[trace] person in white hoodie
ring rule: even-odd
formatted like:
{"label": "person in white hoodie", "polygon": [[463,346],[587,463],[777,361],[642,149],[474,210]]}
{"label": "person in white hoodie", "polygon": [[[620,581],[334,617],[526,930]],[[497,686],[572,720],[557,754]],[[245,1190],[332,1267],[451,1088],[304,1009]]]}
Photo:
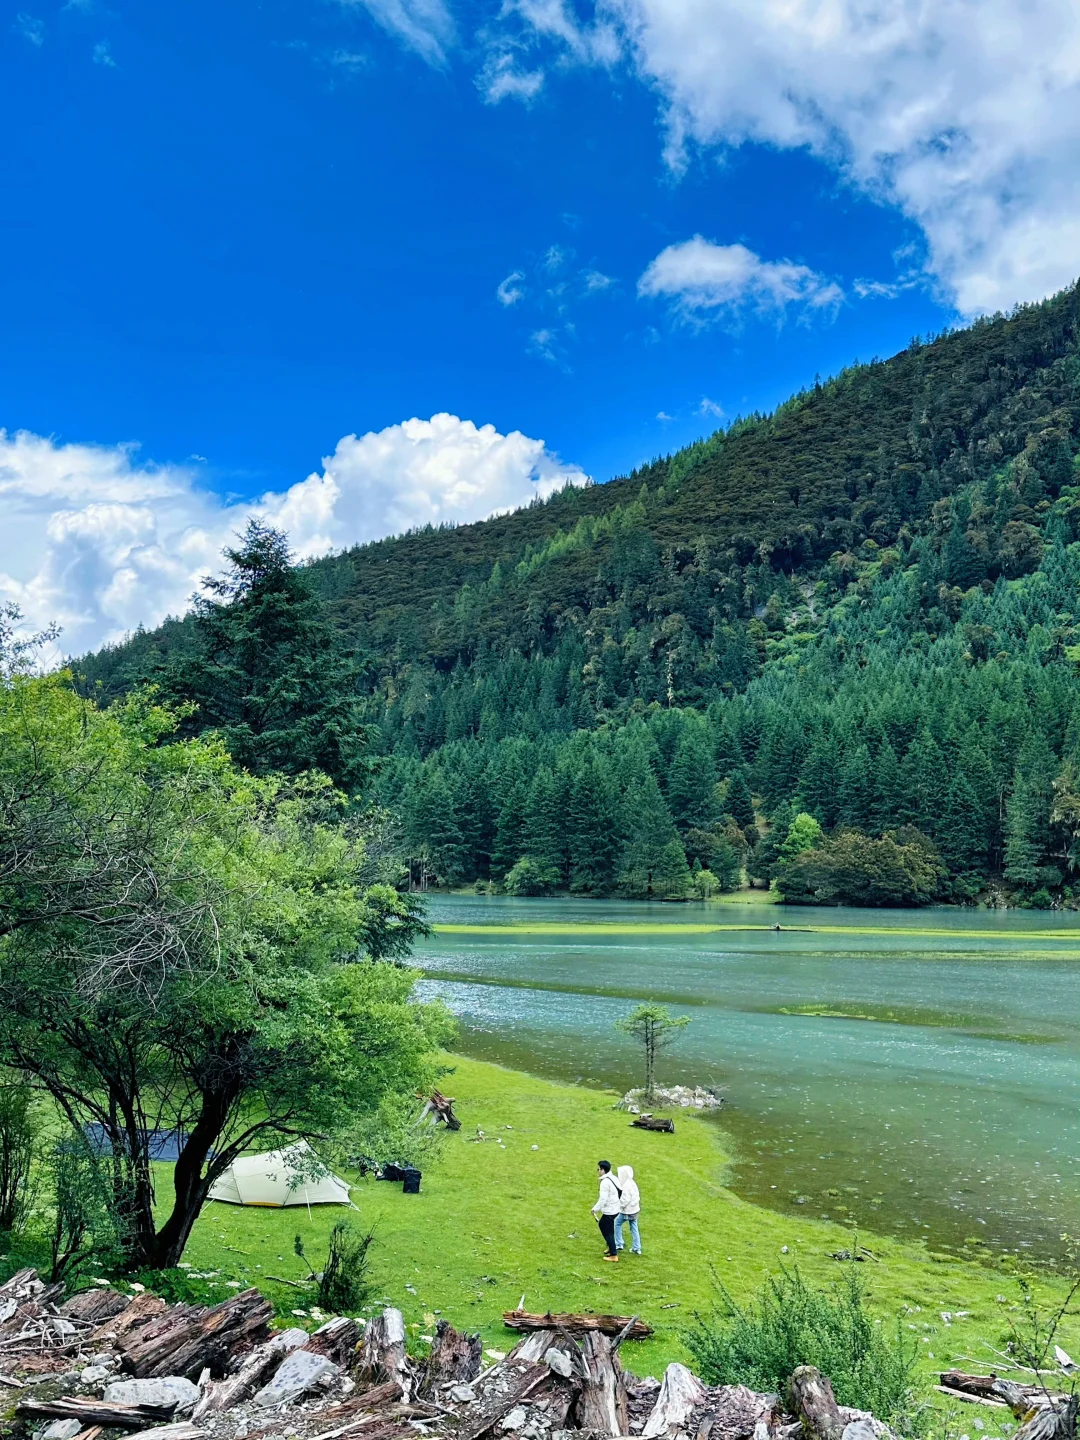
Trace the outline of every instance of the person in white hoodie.
{"label": "person in white hoodie", "polygon": [[615,1243],[615,1229],[621,1206],[621,1193],[611,1172],[610,1162],[602,1160],[597,1164],[600,1183],[598,1198],[591,1211],[597,1219],[607,1250],[604,1260],[610,1262],[618,1262]]}
{"label": "person in white hoodie", "polygon": [[629,1227],[632,1253],[641,1254],[641,1245],[638,1222],[640,1210],[640,1193],[634,1178],[634,1172],[631,1166],[620,1166],[617,1173],[617,1184],[620,1191],[620,1211],[615,1220],[615,1250],[620,1251],[624,1248],[623,1235],[624,1224]]}

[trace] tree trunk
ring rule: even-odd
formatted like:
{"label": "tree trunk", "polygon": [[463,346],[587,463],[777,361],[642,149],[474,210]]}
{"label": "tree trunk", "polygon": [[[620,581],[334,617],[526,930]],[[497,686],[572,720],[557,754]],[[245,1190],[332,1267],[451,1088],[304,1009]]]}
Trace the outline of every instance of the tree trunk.
{"label": "tree trunk", "polygon": [[643,1429],[643,1440],[652,1440],[677,1434],[684,1429],[693,1409],[705,1400],[705,1392],[700,1382],[685,1366],[677,1362],[673,1362],[667,1367],[658,1397]]}
{"label": "tree trunk", "polygon": [[576,1412],[579,1428],[611,1436],[625,1435],[628,1431],[629,1419],[626,1391],[617,1354],[607,1336],[598,1330],[590,1330],[581,1338],[579,1352],[582,1369],[582,1390],[577,1403]]}
{"label": "tree trunk", "polygon": [[237,1082],[218,1091],[203,1090],[199,1117],[179,1152],[174,1168],[174,1204],[168,1219],[157,1232],[144,1238],[145,1251],[137,1257],[140,1263],[152,1269],[174,1268],[179,1264],[194,1224],[205,1202],[215,1175],[226,1167],[234,1157],[229,1150],[216,1157],[212,1171],[205,1170],[215,1143],[224,1129],[239,1089]]}

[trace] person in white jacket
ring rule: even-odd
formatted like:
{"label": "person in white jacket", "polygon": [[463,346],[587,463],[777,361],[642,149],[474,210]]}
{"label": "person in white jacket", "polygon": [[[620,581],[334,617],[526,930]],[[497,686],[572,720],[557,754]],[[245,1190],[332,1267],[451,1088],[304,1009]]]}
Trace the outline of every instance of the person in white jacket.
{"label": "person in white jacket", "polygon": [[620,1191],[620,1211],[615,1220],[615,1250],[620,1251],[624,1248],[623,1235],[624,1224],[629,1227],[632,1253],[642,1254],[638,1222],[640,1210],[640,1193],[634,1178],[634,1172],[631,1166],[620,1166],[617,1173],[617,1184]]}
{"label": "person in white jacket", "polygon": [[597,1163],[600,1183],[598,1198],[591,1211],[597,1219],[603,1239],[607,1247],[607,1253],[602,1259],[611,1262],[618,1262],[615,1243],[615,1225],[621,1209],[621,1193],[611,1172],[610,1162],[603,1160]]}

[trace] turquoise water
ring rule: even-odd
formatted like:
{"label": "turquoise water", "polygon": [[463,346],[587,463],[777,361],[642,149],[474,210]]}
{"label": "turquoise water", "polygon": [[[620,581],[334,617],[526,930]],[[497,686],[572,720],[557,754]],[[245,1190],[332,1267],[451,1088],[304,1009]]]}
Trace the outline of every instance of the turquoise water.
{"label": "turquoise water", "polygon": [[[736,1192],[759,1203],[925,1240],[933,1249],[1012,1251],[1049,1258],[1059,1253],[1061,1233],[1080,1231],[1080,929],[1075,916],[1028,912],[818,910],[757,905],[659,907],[633,903],[438,897],[430,903],[433,923],[467,928],[425,941],[415,958],[428,974],[423,991],[442,997],[460,1019],[462,1051],[556,1078],[626,1088],[639,1081],[636,1051],[612,1025],[640,999],[660,999],[693,1020],[661,1062],[661,1080],[718,1084],[728,1097],[719,1121],[734,1142],[736,1158],[729,1180]],[[664,927],[660,934],[591,930],[596,925]],[[581,925],[575,933],[529,933],[528,926]],[[705,933],[686,930],[688,924],[734,927]]]}

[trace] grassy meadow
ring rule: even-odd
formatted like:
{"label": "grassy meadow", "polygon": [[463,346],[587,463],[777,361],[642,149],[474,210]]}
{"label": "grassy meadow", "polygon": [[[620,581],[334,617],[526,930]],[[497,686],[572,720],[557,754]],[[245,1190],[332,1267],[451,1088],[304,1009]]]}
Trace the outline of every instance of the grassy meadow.
{"label": "grassy meadow", "polygon": [[[563,1085],[454,1055],[442,1088],[455,1097],[463,1131],[447,1137],[439,1163],[425,1174],[420,1196],[404,1196],[399,1185],[359,1179],[353,1192],[357,1224],[376,1227],[373,1267],[380,1295],[401,1308],[417,1342],[441,1317],[483,1334],[485,1347],[505,1351],[513,1340],[500,1315],[523,1301],[528,1310],[565,1309],[638,1313],[655,1327],[655,1336],[624,1351],[624,1363],[637,1373],[660,1373],[668,1360],[688,1358],[680,1335],[695,1311],[710,1306],[713,1269],[738,1300],[747,1299],[780,1265],[795,1264],[812,1280],[828,1282],[841,1268],[829,1252],[852,1246],[852,1234],[838,1225],[785,1216],[742,1201],[724,1186],[723,1133],[713,1121],[680,1114],[675,1136],[633,1130],[611,1094]],[[879,1315],[900,1317],[918,1343],[927,1375],[955,1364],[968,1370],[993,1368],[989,1344],[1000,1346],[1017,1286],[1004,1271],[862,1232],[859,1238],[881,1262],[859,1265]],[[283,1316],[311,1304],[304,1291],[280,1282],[303,1280],[305,1269],[293,1252],[293,1237],[300,1233],[311,1261],[321,1263],[328,1229],[347,1213],[338,1207],[276,1211],[210,1204],[204,1209],[185,1256],[198,1271],[219,1270],[221,1278],[257,1284],[273,1296]],[[595,1166],[599,1158],[633,1165],[642,1190],[643,1257],[624,1255],[618,1266],[601,1263],[602,1246],[590,1209],[596,1195]],[[979,1409],[989,1433],[1004,1424],[1003,1412]],[[1078,1338],[1075,1326],[1062,1337],[1067,1349]],[[965,1312],[947,1324],[941,1313]]]}

